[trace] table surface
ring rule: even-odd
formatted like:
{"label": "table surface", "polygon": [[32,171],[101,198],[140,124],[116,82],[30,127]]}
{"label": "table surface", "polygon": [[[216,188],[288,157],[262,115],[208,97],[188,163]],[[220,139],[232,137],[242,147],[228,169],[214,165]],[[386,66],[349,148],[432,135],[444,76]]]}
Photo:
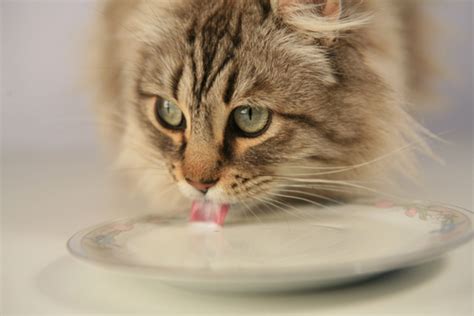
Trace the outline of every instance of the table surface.
{"label": "table surface", "polygon": [[[188,314],[220,315],[245,314],[312,315],[318,314],[341,315],[473,315],[473,243],[462,246],[437,261],[385,275],[372,280],[342,288],[293,294],[266,295],[221,295],[192,292],[171,287],[152,280],[121,274],[81,263],[68,254],[64,242],[77,230],[106,220],[127,215],[140,207],[134,199],[117,197],[117,189],[107,174],[105,166],[94,154],[17,154],[4,154],[2,181],[2,303],[3,315],[42,315],[157,314],[163,315]],[[417,197],[434,199],[472,209],[472,144],[443,146],[442,155],[446,162],[445,167],[429,162],[423,164],[425,185],[411,192]]]}

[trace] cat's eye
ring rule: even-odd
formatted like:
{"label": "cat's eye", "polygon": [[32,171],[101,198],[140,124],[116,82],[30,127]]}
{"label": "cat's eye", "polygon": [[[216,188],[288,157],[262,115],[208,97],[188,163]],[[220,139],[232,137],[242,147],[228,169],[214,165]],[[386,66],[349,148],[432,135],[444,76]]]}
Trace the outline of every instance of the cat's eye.
{"label": "cat's eye", "polygon": [[156,108],[155,113],[156,111],[156,116],[158,120],[163,126],[167,128],[176,130],[185,128],[185,120],[184,116],[182,112],[176,104],[172,102],[159,97],[158,96],[155,104]]}
{"label": "cat's eye", "polygon": [[270,121],[270,111],[262,107],[254,106],[240,106],[234,110],[232,115],[236,126],[242,133],[245,137],[256,137],[261,135],[268,128]]}

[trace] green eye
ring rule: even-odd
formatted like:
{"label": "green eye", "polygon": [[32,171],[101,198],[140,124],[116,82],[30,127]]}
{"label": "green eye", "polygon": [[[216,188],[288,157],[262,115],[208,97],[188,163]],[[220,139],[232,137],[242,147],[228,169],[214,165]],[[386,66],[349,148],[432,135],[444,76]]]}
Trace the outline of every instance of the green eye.
{"label": "green eye", "polygon": [[158,120],[164,127],[172,129],[185,129],[185,123],[184,116],[182,112],[177,105],[172,102],[158,97],[156,103],[156,113]]}
{"label": "green eye", "polygon": [[237,108],[233,112],[233,117],[235,124],[242,133],[247,137],[256,137],[262,134],[266,129],[269,125],[270,119],[270,111],[262,107],[252,106],[242,106]]}

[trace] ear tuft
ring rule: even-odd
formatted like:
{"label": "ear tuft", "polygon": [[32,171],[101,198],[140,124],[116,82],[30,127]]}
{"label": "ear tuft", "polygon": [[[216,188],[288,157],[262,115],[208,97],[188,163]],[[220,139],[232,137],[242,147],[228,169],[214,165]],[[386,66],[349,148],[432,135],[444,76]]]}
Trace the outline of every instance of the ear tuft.
{"label": "ear tuft", "polygon": [[341,0],[277,0],[278,4],[278,8],[280,12],[290,11],[296,7],[307,6],[311,6],[315,8],[320,16],[332,19],[339,19],[341,15]]}
{"label": "ear tuft", "polygon": [[359,2],[346,1],[343,7],[342,0],[272,0],[272,5],[275,12],[278,12],[284,22],[298,32],[306,34],[314,38],[321,39],[323,44],[332,45],[344,32],[351,31],[361,28],[369,24],[371,20],[371,13],[362,11]]}

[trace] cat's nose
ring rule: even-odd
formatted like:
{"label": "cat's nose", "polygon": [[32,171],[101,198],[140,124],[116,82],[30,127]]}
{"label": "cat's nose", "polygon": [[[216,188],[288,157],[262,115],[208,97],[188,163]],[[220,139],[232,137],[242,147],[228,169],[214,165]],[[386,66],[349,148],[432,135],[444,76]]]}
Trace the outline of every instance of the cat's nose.
{"label": "cat's nose", "polygon": [[206,192],[218,182],[218,179],[206,180],[202,180],[197,181],[187,178],[186,177],[186,181],[195,188],[205,194]]}

